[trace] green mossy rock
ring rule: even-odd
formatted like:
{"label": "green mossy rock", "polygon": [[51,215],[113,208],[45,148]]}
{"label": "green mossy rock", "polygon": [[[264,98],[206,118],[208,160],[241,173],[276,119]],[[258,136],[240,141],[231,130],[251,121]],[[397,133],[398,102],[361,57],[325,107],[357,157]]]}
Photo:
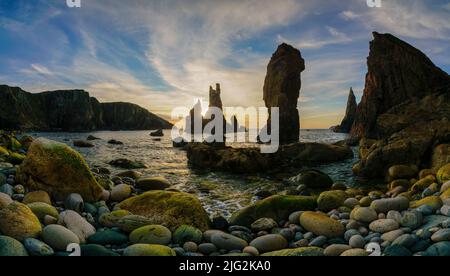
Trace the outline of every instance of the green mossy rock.
{"label": "green mossy rock", "polygon": [[22,164],[22,163],[26,157],[25,155],[19,153],[13,152],[15,153],[11,153],[8,157],[7,160],[14,165],[18,165]]}
{"label": "green mossy rock", "polygon": [[11,257],[22,256],[28,256],[28,254],[24,246],[18,241],[10,237],[6,236],[0,236],[0,257],[4,257],[7,256]]}
{"label": "green mossy rock", "polygon": [[42,228],[38,218],[35,215],[30,208],[23,204],[18,202],[13,202],[6,207],[0,210],[0,232],[7,236],[11,237],[20,241],[22,241],[28,238],[37,238],[41,234]]}
{"label": "green mossy rock", "polygon": [[302,196],[276,195],[260,201],[233,214],[230,220],[230,225],[238,225],[250,227],[252,223],[261,218],[271,218],[277,221],[288,219],[289,215],[297,211],[305,211],[314,210],[317,206],[316,197]]}
{"label": "green mossy rock", "polygon": [[163,226],[159,225],[149,225],[147,226],[141,227],[135,230],[130,234],[129,239],[132,244],[153,244],[166,245],[170,244],[172,239],[172,235],[171,231],[167,228]]}
{"label": "green mossy rock", "polygon": [[128,215],[119,219],[115,225],[115,227],[119,228],[122,232],[130,233],[137,229],[145,226],[152,225],[152,219],[143,216],[133,215]]}
{"label": "green mossy rock", "polygon": [[345,200],[349,197],[348,196],[346,192],[339,190],[337,190],[333,191],[328,191],[321,193],[317,201],[319,211],[328,212],[334,209],[336,209],[344,205]]}
{"label": "green mossy rock", "polygon": [[43,191],[33,191],[35,192],[30,192],[26,194],[22,202],[22,203],[27,204],[29,204],[39,202],[45,203],[49,205],[52,205],[50,197],[47,192]]}
{"label": "green mossy rock", "polygon": [[303,213],[300,218],[300,224],[304,229],[317,235],[318,236],[324,236],[328,238],[339,238],[344,235],[345,229],[343,225],[339,221],[332,219],[326,215],[322,213],[308,211]]}
{"label": "green mossy rock", "polygon": [[99,222],[102,226],[107,227],[113,227],[117,226],[117,222],[122,218],[132,214],[128,211],[124,210],[115,210],[115,211],[108,213],[102,214],[99,218]]}
{"label": "green mossy rock", "polygon": [[44,221],[45,216],[48,215],[55,218],[58,218],[59,214],[56,208],[52,206],[42,202],[35,202],[27,205],[39,219],[40,221]]}
{"label": "green mossy rock", "polygon": [[302,247],[304,248],[288,249],[286,249],[267,253],[260,255],[264,257],[286,256],[292,257],[295,256],[300,256],[317,257],[324,256],[324,249],[316,247]]}
{"label": "green mossy rock", "polygon": [[333,184],[333,180],[326,174],[320,171],[316,170],[310,170],[302,172],[297,176],[291,179],[291,181],[293,181],[299,184],[303,184],[307,186],[308,188],[317,189],[327,189],[331,188]]}
{"label": "green mossy rock", "polygon": [[439,184],[443,184],[450,180],[450,163],[446,165],[439,169],[436,175],[436,177],[438,181]]}
{"label": "green mossy rock", "polygon": [[39,138],[32,143],[30,147],[26,158],[17,171],[18,179],[32,190],[40,190],[48,192],[55,200],[64,201],[69,194],[76,193],[81,195],[86,202],[96,202],[101,196],[103,190],[94,177],[87,164],[78,152],[64,144],[42,138]]}
{"label": "green mossy rock", "polygon": [[166,246],[160,245],[139,244],[135,244],[126,248],[124,252],[124,256],[158,256],[167,257],[176,256],[176,254],[174,250]]}
{"label": "green mossy rock", "polygon": [[436,196],[430,196],[417,201],[415,201],[410,203],[410,208],[419,208],[420,206],[427,205],[431,207],[435,211],[439,210],[443,205],[442,199],[440,197]]}
{"label": "green mossy rock", "polygon": [[186,193],[162,191],[150,191],[135,197],[130,198],[117,205],[118,208],[130,211],[131,213],[149,218],[155,225],[164,225],[173,231],[181,225],[191,225],[198,228],[202,231],[209,229],[211,224],[209,217],[198,199],[194,196]]}
{"label": "green mossy rock", "polygon": [[1,146],[0,147],[0,157],[8,157],[9,155],[9,153],[7,149]]}
{"label": "green mossy rock", "polygon": [[173,236],[174,243],[181,245],[182,245],[187,242],[193,242],[197,244],[200,244],[202,240],[203,234],[200,230],[194,227],[187,225],[183,225],[179,227],[178,227],[174,233]]}
{"label": "green mossy rock", "polygon": [[144,191],[160,190],[164,190],[170,187],[171,185],[169,181],[163,177],[154,177],[150,178],[145,178],[139,179],[136,183],[136,187]]}

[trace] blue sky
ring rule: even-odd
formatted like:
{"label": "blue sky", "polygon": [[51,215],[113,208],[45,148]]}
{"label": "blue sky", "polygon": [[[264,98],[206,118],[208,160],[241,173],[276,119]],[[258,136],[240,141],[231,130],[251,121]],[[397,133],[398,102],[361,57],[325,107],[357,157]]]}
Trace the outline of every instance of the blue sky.
{"label": "blue sky", "polygon": [[81,88],[86,90],[102,101],[130,101],[167,117],[173,107],[193,105],[195,98],[206,97],[210,85],[220,81],[222,85],[222,98],[226,106],[263,106],[262,89],[268,61],[279,43],[286,42],[300,49],[306,61],[306,69],[302,76],[300,107],[302,128],[326,128],[342,120],[349,88],[353,87],[359,99],[362,93],[366,71],[366,60],[372,31],[389,32],[405,40],[423,51],[444,70],[450,73],[450,1],[436,0],[382,0],[382,8],[369,8],[364,0],[281,0],[277,1],[267,0],[159,0],[81,0],[82,8],[68,8],[65,0],[0,0],[0,83],[21,87],[30,92],[49,90]]}

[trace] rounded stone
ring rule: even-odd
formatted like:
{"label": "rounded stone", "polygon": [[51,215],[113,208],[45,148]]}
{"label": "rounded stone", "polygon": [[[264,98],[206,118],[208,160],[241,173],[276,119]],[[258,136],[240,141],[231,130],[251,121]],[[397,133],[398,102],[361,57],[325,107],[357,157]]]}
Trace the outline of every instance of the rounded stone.
{"label": "rounded stone", "polygon": [[343,191],[339,190],[336,190],[332,191],[326,191],[320,194],[319,198],[317,200],[318,208],[319,210],[324,212],[328,212],[339,207],[343,206],[345,201],[348,197],[347,193]]}
{"label": "rounded stone", "polygon": [[143,191],[158,190],[164,190],[171,187],[171,185],[169,181],[163,177],[153,177],[149,178],[145,178],[139,179],[136,183],[136,187]]}
{"label": "rounded stone", "polygon": [[186,242],[185,244],[184,242],[183,248],[185,251],[186,252],[196,253],[198,250],[198,245],[196,243],[192,242]]}
{"label": "rounded stone", "polygon": [[122,184],[115,186],[112,190],[110,196],[111,200],[115,202],[120,202],[130,197],[132,192],[131,186],[126,184]]}
{"label": "rounded stone", "polygon": [[124,250],[124,256],[176,256],[176,254],[174,250],[166,246],[160,245],[140,244],[136,244],[128,247]]}
{"label": "rounded stone", "polygon": [[300,218],[300,223],[303,228],[313,233],[318,236],[324,236],[330,238],[342,237],[344,233],[345,229],[343,225],[338,221],[332,219],[325,215],[325,214],[313,212],[308,211],[303,213]]}
{"label": "rounded stone", "polygon": [[13,201],[10,196],[4,193],[0,193],[0,210],[6,207],[13,202]]}
{"label": "rounded stone", "polygon": [[392,210],[401,211],[405,210],[409,208],[409,201],[406,197],[400,196],[395,198],[380,199],[376,200],[371,203],[371,208],[375,210],[378,213],[383,213],[385,214]]}
{"label": "rounded stone", "polygon": [[360,201],[355,198],[349,198],[344,201],[344,206],[349,207],[347,208],[353,209],[357,206],[360,205]]}
{"label": "rounded stone", "polygon": [[443,205],[442,199],[438,196],[430,196],[420,200],[412,202],[411,203],[410,207],[413,208],[418,208],[426,205],[432,208],[432,212],[434,212],[440,209]]}
{"label": "rounded stone", "polygon": [[411,228],[412,229],[416,229],[422,226],[423,221],[423,217],[422,213],[415,211],[405,211],[400,221],[400,225],[403,227]]}
{"label": "rounded stone", "polygon": [[80,194],[72,193],[66,198],[65,203],[65,207],[70,210],[76,211],[76,212],[80,213],[84,211],[84,202],[82,197]]}
{"label": "rounded stone", "polygon": [[185,243],[190,241],[196,243],[196,244],[200,244],[202,240],[203,234],[200,230],[192,226],[186,225],[181,225],[181,226],[177,228],[173,234],[173,239],[176,244],[180,244],[181,245]]}
{"label": "rounded stone", "polygon": [[59,214],[56,208],[52,206],[42,202],[35,202],[27,205],[39,219],[40,221],[44,221],[45,216],[59,217]]}
{"label": "rounded stone", "polygon": [[361,235],[355,235],[350,238],[349,243],[350,247],[355,248],[359,248],[363,249],[366,243],[364,239]]}
{"label": "rounded stone", "polygon": [[383,256],[397,257],[401,257],[412,256],[412,252],[405,247],[404,246],[396,245],[392,245],[387,247],[386,247],[383,253]]}
{"label": "rounded stone", "polygon": [[43,228],[42,235],[43,241],[54,249],[60,251],[66,251],[68,244],[80,244],[80,241],[77,235],[68,229],[60,225],[50,225]]}
{"label": "rounded stone", "polygon": [[399,223],[396,221],[392,219],[381,219],[373,222],[369,225],[370,230],[374,232],[381,233],[385,233],[396,230],[399,228]]}
{"label": "rounded stone", "polygon": [[158,225],[151,225],[147,226],[141,227],[132,232],[129,237],[131,243],[136,244],[152,244],[167,245],[171,242],[172,238],[172,234],[170,230],[164,226]]}
{"label": "rounded stone", "polygon": [[11,237],[20,241],[22,241],[28,238],[36,238],[41,234],[42,228],[39,220],[29,207],[21,203],[17,202],[13,202],[6,207],[0,210],[0,232],[7,236]]}
{"label": "rounded stone", "polygon": [[248,246],[244,248],[242,252],[248,254],[252,255],[250,256],[255,256],[255,257],[260,255],[260,254],[257,248],[256,248],[252,246]]}
{"label": "rounded stone", "polygon": [[413,165],[394,165],[389,168],[388,173],[389,176],[391,180],[398,179],[410,179],[416,176],[419,172],[417,166]]}
{"label": "rounded stone", "polygon": [[255,239],[250,243],[250,246],[252,246],[256,248],[261,254],[263,253],[275,251],[285,249],[288,245],[288,243],[284,237],[278,234],[270,234],[268,235],[262,236]]}
{"label": "rounded stone", "polygon": [[50,256],[54,255],[54,251],[50,246],[43,242],[39,240],[31,238],[24,240],[24,245],[26,249],[31,256]]}
{"label": "rounded stone", "polygon": [[335,244],[328,246],[324,251],[324,255],[327,256],[331,257],[335,257],[339,256],[346,251],[352,249],[349,245],[341,244]]}
{"label": "rounded stone", "polygon": [[239,250],[241,250],[247,246],[248,246],[248,243],[244,240],[229,234],[222,232],[217,232],[211,235],[211,242],[215,245],[220,249],[224,249],[228,251]]}
{"label": "rounded stone", "polygon": [[95,227],[91,225],[88,221],[76,212],[71,210],[66,210],[59,215],[58,224],[64,226],[78,236],[80,243],[84,244],[88,238],[96,233]]}
{"label": "rounded stone", "polygon": [[269,231],[276,227],[278,227],[278,225],[276,221],[270,218],[263,218],[259,219],[251,224],[251,229],[256,232],[265,231]]}
{"label": "rounded stone", "polygon": [[358,221],[365,223],[370,223],[378,219],[378,216],[375,210],[369,207],[356,207],[351,213],[350,217],[355,220]]}
{"label": "rounded stone", "polygon": [[396,239],[404,234],[404,231],[400,229],[392,231],[383,234],[382,236],[381,234],[381,239],[384,241],[394,242]]}
{"label": "rounded stone", "polygon": [[425,251],[426,256],[450,256],[450,242],[448,241],[442,241],[444,242],[439,242],[432,245]]}
{"label": "rounded stone", "polygon": [[218,249],[214,244],[210,243],[205,243],[198,245],[198,250],[201,254],[202,253],[206,255],[209,255],[213,253],[218,252]]}
{"label": "rounded stone", "polygon": [[327,241],[328,240],[327,237],[323,236],[319,236],[315,238],[309,243],[309,245],[307,246],[314,247],[322,247]]}
{"label": "rounded stone", "polygon": [[52,205],[50,197],[48,193],[44,191],[34,191],[26,194],[22,202],[22,203],[27,204],[38,202],[40,202],[45,203],[49,205]]}
{"label": "rounded stone", "polygon": [[432,235],[431,239],[432,241],[438,243],[436,242],[450,241],[450,229],[441,229]]}
{"label": "rounded stone", "polygon": [[366,250],[356,248],[358,249],[351,249],[347,250],[340,255],[340,256],[347,257],[364,257],[369,255],[369,254]]}
{"label": "rounded stone", "polygon": [[24,256],[28,256],[28,254],[23,244],[18,241],[17,240],[7,236],[0,236],[0,257],[4,257],[9,256],[7,257]]}

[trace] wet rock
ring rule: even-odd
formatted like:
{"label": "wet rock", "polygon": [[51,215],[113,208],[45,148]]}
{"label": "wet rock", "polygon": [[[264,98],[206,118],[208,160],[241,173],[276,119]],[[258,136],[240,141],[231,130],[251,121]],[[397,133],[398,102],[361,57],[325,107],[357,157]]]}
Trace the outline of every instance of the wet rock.
{"label": "wet rock", "polygon": [[278,234],[271,234],[263,236],[262,236],[255,239],[249,245],[254,247],[259,251],[257,252],[263,253],[275,251],[284,249],[287,247],[288,243],[284,237]]}
{"label": "wet rock", "polygon": [[193,242],[197,244],[200,244],[202,240],[203,233],[198,229],[194,227],[187,225],[181,225],[181,226],[177,228],[173,234],[173,240],[176,244],[180,244],[181,245],[187,242]]}
{"label": "wet rock", "polygon": [[81,244],[85,244],[88,238],[96,233],[96,229],[91,224],[87,222],[85,218],[84,218],[74,211],[68,210],[63,212],[59,215],[58,224],[64,226],[72,232],[77,235],[77,236]]}
{"label": "wet rock", "polygon": [[401,211],[405,210],[409,208],[409,200],[405,197],[400,196],[395,198],[382,199],[376,200],[372,202],[371,207],[373,209],[378,213],[386,213],[392,210]]}
{"label": "wet rock", "polygon": [[24,241],[24,246],[28,252],[31,256],[42,256],[42,257],[54,255],[54,251],[50,246],[39,240],[30,238]]}
{"label": "wet rock", "polygon": [[397,221],[390,219],[380,219],[373,222],[369,225],[370,230],[374,232],[383,233],[385,233],[396,230],[399,228],[399,224]]}
{"label": "wet rock", "polygon": [[343,237],[345,229],[342,224],[338,221],[332,219],[323,214],[319,213],[311,212],[308,211],[303,213],[300,218],[300,222],[301,226],[305,228],[306,230],[314,233],[319,236],[325,236],[328,238]]}
{"label": "wet rock", "polygon": [[163,226],[159,225],[148,225],[150,226],[145,226],[137,229],[132,232],[129,237],[131,243],[136,244],[154,244],[167,245],[171,242],[172,238],[172,234],[170,230]]}
{"label": "wet rock", "polygon": [[252,230],[256,232],[265,231],[269,231],[278,226],[277,222],[274,220],[270,218],[263,218],[259,219],[253,223],[251,225]]}
{"label": "wet rock", "polygon": [[229,251],[236,250],[241,250],[247,246],[248,246],[248,243],[244,240],[229,234],[221,232],[215,232],[211,237],[211,243],[213,243],[216,247],[220,249],[224,249]]}
{"label": "wet rock", "polygon": [[60,251],[66,251],[68,245],[73,243],[80,244],[80,241],[77,235],[68,229],[60,225],[50,225],[43,228],[42,235],[43,241],[54,249]]}
{"label": "wet rock", "polygon": [[28,254],[24,246],[18,241],[10,237],[6,236],[0,236],[0,256],[6,257],[23,256],[28,256]]}
{"label": "wet rock", "polygon": [[40,235],[42,230],[41,225],[38,218],[34,214],[30,208],[23,204],[17,202],[13,202],[6,207],[0,210],[0,232],[7,236],[11,237],[20,241],[22,241],[28,238],[36,238]]}
{"label": "wet rock", "polygon": [[163,177],[153,177],[149,178],[145,178],[139,179],[136,183],[136,187],[144,191],[159,190],[164,190],[171,187],[171,185],[169,181]]}
{"label": "wet rock", "polygon": [[94,147],[94,144],[91,143],[87,141],[79,140],[74,140],[73,143],[74,147],[83,148],[90,148]]}
{"label": "wet rock", "polygon": [[345,201],[348,197],[347,193],[343,191],[337,190],[333,191],[328,191],[321,193],[317,201],[319,210],[324,212],[328,212],[341,206],[343,206]]}
{"label": "wet rock", "polygon": [[43,191],[33,191],[35,192],[30,192],[26,194],[22,202],[22,203],[27,204],[38,202],[40,202],[45,203],[49,205],[52,205],[50,197],[47,192]]}

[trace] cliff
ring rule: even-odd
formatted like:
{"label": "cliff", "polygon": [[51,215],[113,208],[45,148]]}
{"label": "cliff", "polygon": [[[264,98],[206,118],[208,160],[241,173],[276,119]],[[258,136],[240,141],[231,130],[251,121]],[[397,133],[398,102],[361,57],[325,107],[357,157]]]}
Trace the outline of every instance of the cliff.
{"label": "cliff", "polygon": [[347,103],[346,112],[344,117],[340,125],[333,128],[334,131],[340,133],[350,133],[352,127],[355,120],[357,109],[357,105],[356,98],[355,96],[352,88],[350,88],[350,90]]}
{"label": "cliff", "polygon": [[88,92],[81,90],[53,91],[33,94],[25,91],[19,88],[2,85],[0,87],[0,129],[13,129],[43,131],[83,131],[106,130],[143,130],[161,128],[170,128],[171,124],[165,120],[138,106],[130,103],[101,103],[96,99],[90,96]]}

